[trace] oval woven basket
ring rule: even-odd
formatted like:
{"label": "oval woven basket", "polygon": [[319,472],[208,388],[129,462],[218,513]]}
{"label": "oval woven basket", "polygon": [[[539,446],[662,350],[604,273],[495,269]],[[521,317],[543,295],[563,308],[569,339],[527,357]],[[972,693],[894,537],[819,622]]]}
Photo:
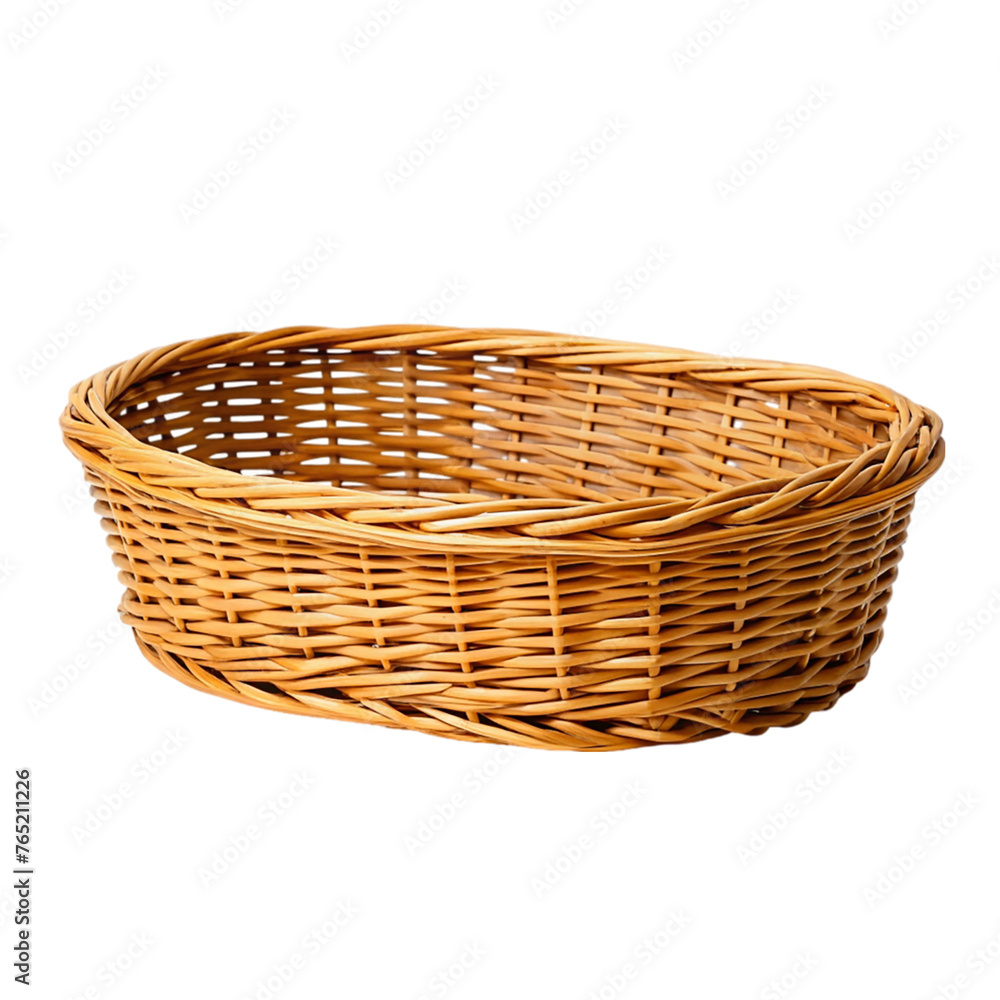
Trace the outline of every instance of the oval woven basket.
{"label": "oval woven basket", "polygon": [[945,457],[940,418],[883,386],[822,369],[526,331],[391,326],[359,329],[294,328],[184,342],[145,353],[75,386],[61,422],[67,445],[84,465],[125,589],[120,611],[146,657],[174,678],[217,695],[277,710],[412,729],[447,737],[552,749],[611,750],[792,726],[834,703],[864,677],[881,634],[915,492]]}

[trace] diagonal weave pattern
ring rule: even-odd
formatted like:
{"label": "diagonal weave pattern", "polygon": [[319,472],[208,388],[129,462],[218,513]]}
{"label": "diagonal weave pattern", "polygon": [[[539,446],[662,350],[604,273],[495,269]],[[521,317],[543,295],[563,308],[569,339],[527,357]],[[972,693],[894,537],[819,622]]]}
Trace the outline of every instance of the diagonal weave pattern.
{"label": "diagonal weave pattern", "polygon": [[449,737],[554,749],[616,750],[794,725],[835,701],[863,678],[878,646],[915,492],[945,457],[939,417],[884,387],[831,371],[533,332],[396,326],[358,329],[295,328],[185,342],[144,354],[76,385],[61,421],[66,443],[84,465],[126,590],[120,610],[146,657],[173,677],[219,695],[279,710],[414,729]]}

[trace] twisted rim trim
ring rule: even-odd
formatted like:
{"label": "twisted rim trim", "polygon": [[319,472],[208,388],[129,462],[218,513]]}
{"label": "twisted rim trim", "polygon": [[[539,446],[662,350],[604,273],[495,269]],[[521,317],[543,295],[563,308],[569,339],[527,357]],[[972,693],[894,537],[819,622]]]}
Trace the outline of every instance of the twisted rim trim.
{"label": "twisted rim trim", "polygon": [[[912,495],[945,459],[940,417],[883,385],[822,368],[751,359],[730,359],[696,352],[533,331],[400,325],[353,328],[297,327],[184,341],[143,353],[80,382],[72,389],[60,422],[67,445],[81,461],[131,494],[149,496],[178,510],[193,510],[279,537],[338,540],[424,549],[494,550],[638,557],[726,541],[742,541],[851,517]],[[612,366],[623,373],[682,374],[713,384],[733,383],[767,392],[809,391],[844,395],[845,402],[863,395],[893,414],[889,438],[852,458],[795,474],[721,488],[696,500],[655,497],[602,501],[566,498],[486,500],[463,493],[441,498],[400,495],[243,474],[198,461],[137,440],[107,410],[131,386],[150,377],[258,352],[320,345],[358,351],[418,350],[528,358],[558,366]]]}

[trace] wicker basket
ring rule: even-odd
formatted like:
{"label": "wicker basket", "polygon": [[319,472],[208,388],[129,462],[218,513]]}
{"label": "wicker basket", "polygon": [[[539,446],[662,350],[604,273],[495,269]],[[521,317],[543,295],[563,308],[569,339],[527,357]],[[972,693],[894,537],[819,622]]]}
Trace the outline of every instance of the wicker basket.
{"label": "wicker basket", "polygon": [[880,638],[915,492],[944,460],[940,418],[886,388],[827,370],[523,331],[392,326],[360,329],[293,328],[180,343],[141,355],[77,384],[61,420],[66,442],[85,467],[125,590],[120,610],[147,659],[190,686],[266,708],[416,730],[454,738],[554,749],[611,750],[791,726],[832,705],[864,677]]}

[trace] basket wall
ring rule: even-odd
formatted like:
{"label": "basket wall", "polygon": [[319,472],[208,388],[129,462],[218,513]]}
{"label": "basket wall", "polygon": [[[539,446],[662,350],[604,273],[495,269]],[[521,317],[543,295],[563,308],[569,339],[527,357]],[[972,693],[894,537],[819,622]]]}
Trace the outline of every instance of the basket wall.
{"label": "basket wall", "polygon": [[169,508],[91,476],[92,487],[126,592],[120,610],[144,654],[160,669],[194,687],[277,710],[408,728],[449,737],[556,749],[607,750],[704,739],[730,732],[758,734],[773,726],[790,726],[833,704],[863,678],[879,642],[913,499],[839,524],[793,532],[728,552],[697,551],[652,563],[549,557],[538,562],[435,551],[412,553],[387,548],[332,546],[262,537]]}

